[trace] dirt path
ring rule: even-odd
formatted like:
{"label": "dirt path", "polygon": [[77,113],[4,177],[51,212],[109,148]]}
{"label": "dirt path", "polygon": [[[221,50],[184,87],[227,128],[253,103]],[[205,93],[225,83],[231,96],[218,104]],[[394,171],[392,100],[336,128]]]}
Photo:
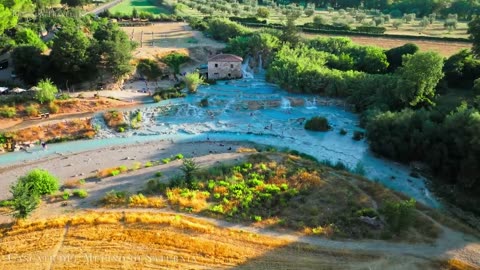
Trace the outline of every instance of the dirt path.
{"label": "dirt path", "polygon": [[470,264],[480,269],[480,239],[457,232],[439,224],[443,232],[434,244],[423,244],[397,243],[378,240],[333,240],[312,236],[307,236],[291,231],[274,231],[269,229],[259,228],[242,224],[231,223],[226,221],[200,216],[193,214],[179,213],[171,210],[159,209],[92,209],[93,211],[102,212],[106,211],[131,212],[167,213],[187,216],[206,221],[223,228],[232,229],[271,237],[292,242],[305,243],[323,248],[344,251],[354,251],[380,254],[382,256],[411,256],[431,261],[436,260],[448,260],[454,258]]}

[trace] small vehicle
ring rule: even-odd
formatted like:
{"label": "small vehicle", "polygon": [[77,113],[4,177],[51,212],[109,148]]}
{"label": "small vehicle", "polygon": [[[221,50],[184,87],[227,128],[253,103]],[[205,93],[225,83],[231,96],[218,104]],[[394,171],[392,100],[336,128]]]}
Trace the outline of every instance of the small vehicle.
{"label": "small vehicle", "polygon": [[0,70],[2,70],[8,68],[9,66],[8,60],[1,60],[0,63]]}

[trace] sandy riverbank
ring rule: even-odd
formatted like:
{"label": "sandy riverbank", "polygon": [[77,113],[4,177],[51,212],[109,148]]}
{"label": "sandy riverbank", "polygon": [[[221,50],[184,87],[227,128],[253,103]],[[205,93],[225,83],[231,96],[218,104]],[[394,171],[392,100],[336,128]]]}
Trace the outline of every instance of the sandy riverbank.
{"label": "sandy riverbank", "polygon": [[97,170],[123,165],[130,167],[136,162],[140,162],[143,164],[148,161],[159,160],[181,153],[186,157],[194,157],[203,156],[205,160],[221,161],[225,159],[231,159],[237,148],[241,146],[249,147],[251,144],[244,142],[215,142],[211,141],[205,142],[173,143],[167,139],[160,141],[150,142],[131,145],[109,147],[95,150],[66,155],[55,154],[39,160],[25,163],[21,163],[5,167],[0,167],[0,199],[5,199],[9,198],[9,186],[21,176],[25,174],[30,170],[36,168],[46,169],[55,175],[63,182],[70,179],[81,179],[95,174]]}

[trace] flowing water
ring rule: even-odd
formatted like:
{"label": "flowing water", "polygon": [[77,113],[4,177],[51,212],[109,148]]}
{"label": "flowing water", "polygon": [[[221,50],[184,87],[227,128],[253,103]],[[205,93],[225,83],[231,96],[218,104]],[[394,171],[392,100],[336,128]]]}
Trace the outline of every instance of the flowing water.
{"label": "flowing water", "polygon": [[[358,116],[344,109],[340,101],[307,95],[300,95],[287,93],[276,86],[265,81],[263,71],[254,76],[249,70],[248,63],[244,68],[246,73],[243,79],[227,81],[220,81],[215,85],[203,86],[199,88],[197,93],[180,99],[175,99],[140,106],[134,109],[128,109],[132,114],[140,111],[142,115],[141,128],[123,133],[117,133],[107,128],[100,114],[91,121],[100,129],[96,139],[91,140],[68,142],[51,145],[47,151],[36,150],[32,153],[15,152],[0,156],[0,166],[23,162],[54,154],[63,154],[95,149],[108,146],[158,140],[191,141],[219,140],[248,141],[280,147],[287,147],[313,156],[320,160],[328,160],[333,163],[341,162],[353,169],[360,163],[369,178],[381,182],[388,187],[406,194],[434,208],[439,205],[436,199],[432,197],[426,187],[423,179],[409,177],[409,167],[391,161],[379,158],[370,151],[366,140],[356,141],[351,138],[355,130],[363,131],[358,126]],[[312,132],[304,130],[304,121],[314,116],[325,116],[333,129],[327,132]],[[208,98],[208,107],[200,107],[200,100]],[[339,129],[344,129],[349,133],[343,136],[339,134]]]}

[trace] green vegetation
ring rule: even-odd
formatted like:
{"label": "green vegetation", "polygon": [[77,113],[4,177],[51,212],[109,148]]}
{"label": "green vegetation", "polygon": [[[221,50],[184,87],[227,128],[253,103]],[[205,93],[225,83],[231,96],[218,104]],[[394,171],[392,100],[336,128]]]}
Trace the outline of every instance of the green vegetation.
{"label": "green vegetation", "polygon": [[[399,236],[404,237],[412,224],[417,224],[420,218],[416,213],[414,200],[413,204],[404,202],[393,193],[369,181],[342,171],[339,164],[336,172],[313,161],[290,154],[271,153],[267,155],[259,154],[251,155],[246,162],[235,165],[223,165],[202,169],[186,170],[186,162],[184,162],[184,175],[173,177],[167,185],[155,179],[148,181],[144,191],[150,194],[164,193],[171,205],[188,212],[198,212],[235,221],[266,222],[271,226],[281,226],[308,233],[322,235],[330,237],[379,238]],[[388,219],[387,227],[382,224],[380,217]],[[425,221],[424,228],[435,226],[429,221]],[[369,224],[362,222],[367,216],[373,223]],[[361,164],[355,168],[361,173]]]}
{"label": "green vegetation", "polygon": [[11,107],[4,105],[0,107],[0,116],[3,117],[7,118],[11,118],[15,117],[17,112],[15,107]]}
{"label": "green vegetation", "polygon": [[135,11],[137,12],[137,18],[139,14],[146,13],[159,14],[163,13],[168,14],[170,13],[168,9],[159,5],[158,6],[158,2],[151,0],[126,0],[128,1],[123,1],[119,4],[113,7],[108,11],[112,12],[110,13],[131,14]]}
{"label": "green vegetation", "polygon": [[59,183],[58,179],[49,172],[45,170],[41,169],[34,169],[27,173],[26,175],[19,178],[19,182],[23,182],[23,183],[31,185],[31,191],[39,195],[51,194],[59,190]]}
{"label": "green vegetation", "polygon": [[82,189],[77,189],[72,192],[73,196],[75,196],[84,199],[82,198],[87,198],[88,196],[88,192],[86,190]]}
{"label": "green vegetation", "polygon": [[181,53],[175,52],[173,52],[161,58],[161,61],[167,65],[172,69],[173,73],[175,76],[180,73],[180,66],[185,63],[189,61],[191,59],[186,55]]}
{"label": "green vegetation", "polygon": [[34,169],[26,174],[25,176],[19,178],[17,182],[10,187],[10,193],[12,194],[13,198],[11,205],[13,209],[13,216],[16,218],[25,218],[29,216],[31,212],[33,212],[39,204],[41,195],[51,194],[59,190],[59,180],[47,171],[39,169]]}
{"label": "green vegetation", "polygon": [[38,89],[35,94],[35,99],[39,101],[41,105],[45,102],[49,102],[55,100],[56,95],[58,91],[57,87],[52,83],[50,79],[46,79],[44,80],[40,80],[38,84],[37,85]]}
{"label": "green vegetation", "polygon": [[190,93],[195,93],[197,90],[198,86],[199,86],[204,83],[204,80],[197,71],[193,73],[188,73],[185,77],[185,81],[187,88]]}
{"label": "green vegetation", "polygon": [[159,66],[159,65],[156,61],[149,59],[144,59],[140,60],[137,66],[137,71],[148,80],[150,81],[154,81],[156,80],[163,75],[163,73]]}
{"label": "green vegetation", "polygon": [[328,120],[324,117],[316,116],[318,117],[313,117],[305,122],[305,129],[315,131],[327,131],[331,129],[331,127],[328,122]]}

